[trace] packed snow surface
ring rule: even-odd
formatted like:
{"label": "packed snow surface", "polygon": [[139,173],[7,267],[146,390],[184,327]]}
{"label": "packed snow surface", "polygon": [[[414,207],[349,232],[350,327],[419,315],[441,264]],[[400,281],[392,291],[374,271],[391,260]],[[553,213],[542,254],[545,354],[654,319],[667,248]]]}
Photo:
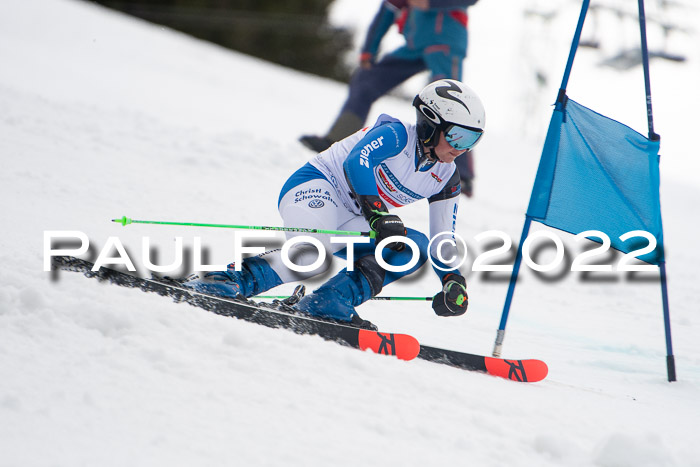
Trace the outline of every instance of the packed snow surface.
{"label": "packed snow surface", "polygon": [[[662,197],[677,383],[666,382],[666,352],[658,273],[572,273],[563,267],[540,275],[524,267],[516,290],[504,346],[505,358],[542,358],[551,371],[543,383],[524,384],[421,361],[407,362],[345,348],[312,336],[302,336],[208,313],[155,295],[96,282],[74,273],[43,271],[45,231],[81,231],[89,237],[92,257],[117,236],[144,275],[142,238],[148,237],[161,265],[173,262],[176,236],[190,249],[199,236],[213,264],[232,260],[233,230],[143,225],[123,227],[109,221],[124,215],[135,219],[279,226],[276,202],[281,184],[312,155],[296,141],[300,134],[326,131],[345,96],[345,85],[275,66],[91,4],[72,0],[5,0],[0,18],[0,195],[3,213],[0,260],[0,466],[316,465],[700,466],[700,326],[697,277],[700,191],[697,135],[700,71],[697,27],[700,11],[690,0],[661,9],[651,4],[647,16],[682,26],[664,39],[658,22],[649,24],[650,47],[686,55],[685,63],[654,58],[651,68],[655,129],[661,136]],[[390,331],[410,333],[427,345],[489,355],[505,298],[508,274],[470,271],[475,255],[499,245],[474,240],[479,233],[497,229],[518,240],[547,125],[578,15],[576,1],[482,1],[470,10],[470,54],[465,64],[465,79],[481,96],[488,110],[488,132],[476,152],[475,195],[462,200],[457,228],[471,251],[463,269],[469,282],[470,312],[456,319],[438,318],[425,302],[371,302],[358,308],[361,316]],[[647,134],[642,68],[621,71],[601,62],[639,43],[634,21],[597,9],[598,30],[584,29],[584,38],[598,37],[602,47],[579,50],[568,88],[571,98]],[[435,275],[427,267],[416,277],[385,288],[384,295],[434,295],[440,287]],[[388,96],[374,105],[372,117],[383,111],[406,120],[414,118],[409,100]],[[427,229],[427,204],[420,203],[397,212],[412,228]],[[334,16],[356,9],[370,18],[377,2],[345,0],[336,3]],[[567,260],[588,248],[553,230],[566,241]],[[634,12],[635,2],[607,2]],[[554,251],[545,248],[538,261],[546,263]],[[614,265],[620,255],[606,255],[601,261]],[[507,264],[513,258],[502,255],[491,260]],[[289,293],[293,283],[272,292]],[[415,94],[421,82],[402,92]]]}

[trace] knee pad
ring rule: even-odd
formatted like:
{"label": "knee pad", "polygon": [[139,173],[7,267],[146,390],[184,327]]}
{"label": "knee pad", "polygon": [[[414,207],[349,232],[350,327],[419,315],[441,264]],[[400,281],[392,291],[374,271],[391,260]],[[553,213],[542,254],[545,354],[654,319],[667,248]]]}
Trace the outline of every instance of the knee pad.
{"label": "knee pad", "polygon": [[372,255],[367,255],[357,260],[354,265],[356,270],[363,275],[369,284],[371,292],[371,296],[376,296],[382,290],[384,283],[386,272],[377,262],[375,257]]}

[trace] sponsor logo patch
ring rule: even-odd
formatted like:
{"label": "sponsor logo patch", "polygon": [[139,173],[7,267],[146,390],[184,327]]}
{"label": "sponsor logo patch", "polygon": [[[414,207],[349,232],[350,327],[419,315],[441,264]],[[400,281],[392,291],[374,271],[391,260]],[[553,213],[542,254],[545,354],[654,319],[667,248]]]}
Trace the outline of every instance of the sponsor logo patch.
{"label": "sponsor logo patch", "polygon": [[315,209],[317,208],[321,208],[325,206],[325,204],[322,200],[318,199],[314,199],[314,200],[309,201],[308,206]]}
{"label": "sponsor logo patch", "polygon": [[[308,206],[314,208],[320,208],[324,206],[326,201],[337,207],[338,206],[336,202],[328,191],[317,188],[311,188],[309,189],[296,191],[294,195],[294,203],[308,203]],[[321,203],[312,205],[315,200]]]}
{"label": "sponsor logo patch", "polygon": [[386,176],[382,170],[378,170],[377,172],[380,179],[384,185],[387,190],[391,192],[395,192],[396,190],[392,185],[390,181],[388,180]]}
{"label": "sponsor logo patch", "polygon": [[383,145],[383,136],[380,136],[379,138],[372,141],[365,145],[360,151],[360,164],[368,168],[370,167],[369,163],[368,158],[371,152],[377,149]]}

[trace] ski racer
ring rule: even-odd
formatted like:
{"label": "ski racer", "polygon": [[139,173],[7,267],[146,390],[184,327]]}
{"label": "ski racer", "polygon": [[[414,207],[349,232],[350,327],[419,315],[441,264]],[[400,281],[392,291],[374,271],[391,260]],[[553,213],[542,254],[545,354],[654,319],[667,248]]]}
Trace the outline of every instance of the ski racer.
{"label": "ski racer", "polygon": [[[453,160],[475,146],[481,139],[485,125],[485,111],[480,99],[468,86],[459,81],[446,79],[430,83],[413,99],[417,117],[416,124],[404,123],[385,114],[381,115],[373,126],[358,131],[328,148],[292,174],[281,189],[278,208],[286,227],[372,231],[377,236],[368,243],[354,244],[353,270],[344,269],[295,305],[297,309],[312,315],[351,323],[360,327],[372,327],[371,323],[361,319],[354,308],[380,293],[384,286],[419,269],[430,254],[434,269],[442,283],[442,289],[434,296],[432,307],[438,316],[457,316],[465,313],[468,303],[465,279],[459,271],[440,260],[457,256],[454,242],[433,242],[428,253],[428,239],[422,232],[406,227],[399,216],[388,211],[425,198],[429,201],[430,238],[444,232],[453,239],[460,192],[460,178]],[[295,272],[284,265],[280,249],[244,259],[239,272],[231,264],[226,271],[190,275],[182,285],[197,291],[233,298],[255,296],[283,283],[307,279],[328,270],[329,262],[309,272]],[[403,272],[386,271],[375,259],[375,245],[391,236],[404,236],[417,243],[421,256],[414,266]],[[318,249],[310,242],[299,242],[290,247],[289,258],[298,266],[307,266],[317,262]],[[407,265],[414,253],[401,242],[392,242],[384,249],[382,258],[391,266]],[[330,235],[314,234],[327,250],[340,257],[347,256],[347,245],[333,242]],[[303,234],[287,233],[288,240]]]}

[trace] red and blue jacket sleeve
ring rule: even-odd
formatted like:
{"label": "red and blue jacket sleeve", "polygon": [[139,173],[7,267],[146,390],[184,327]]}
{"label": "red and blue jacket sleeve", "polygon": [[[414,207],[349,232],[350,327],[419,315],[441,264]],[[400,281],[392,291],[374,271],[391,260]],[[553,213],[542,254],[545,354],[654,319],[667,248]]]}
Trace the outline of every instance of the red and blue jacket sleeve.
{"label": "red and blue jacket sleeve", "polygon": [[369,28],[366,36],[364,44],[361,50],[361,58],[374,61],[381,42],[383,38],[396,19],[395,9],[383,1]]}

